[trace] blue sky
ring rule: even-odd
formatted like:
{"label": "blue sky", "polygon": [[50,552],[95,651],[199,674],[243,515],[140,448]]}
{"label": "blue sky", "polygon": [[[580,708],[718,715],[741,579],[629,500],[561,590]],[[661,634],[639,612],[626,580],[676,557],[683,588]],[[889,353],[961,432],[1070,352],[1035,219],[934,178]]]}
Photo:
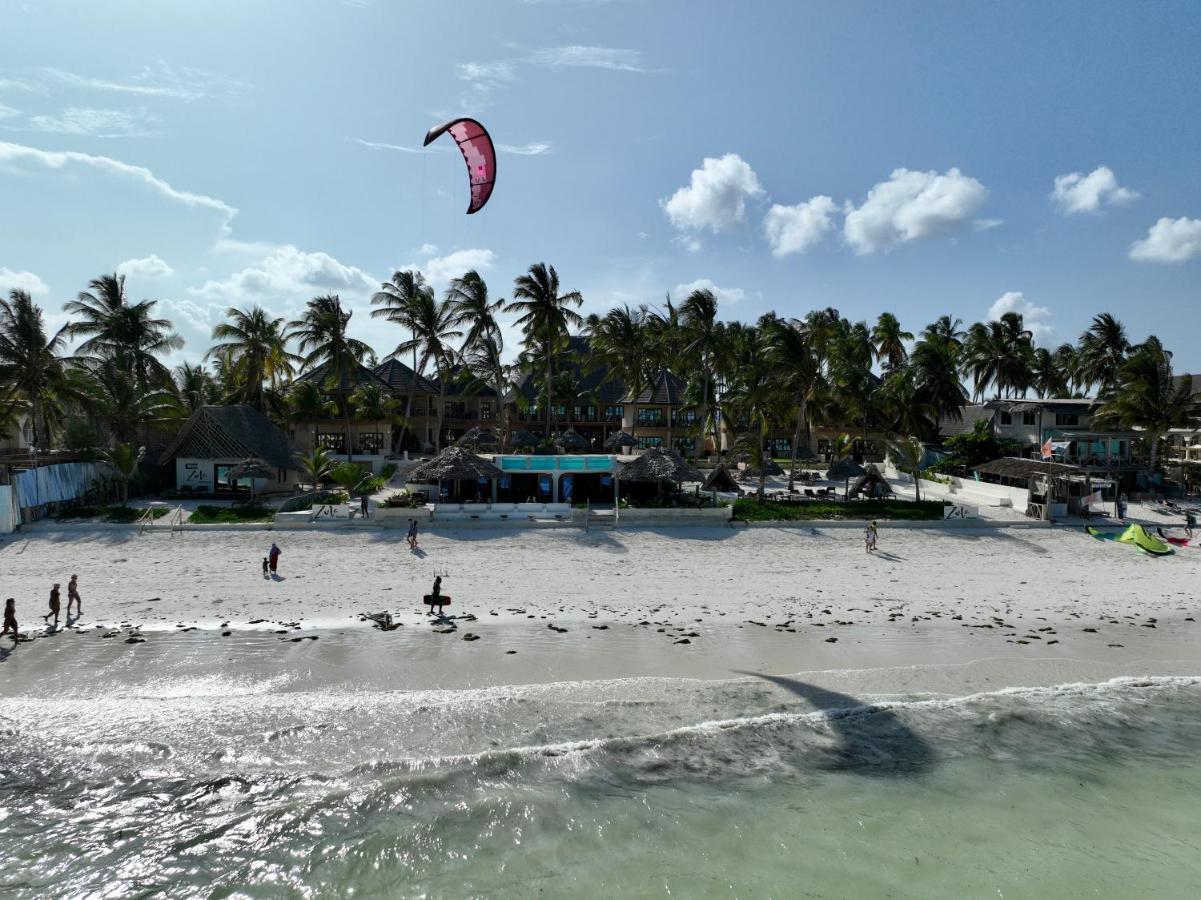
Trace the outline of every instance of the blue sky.
{"label": "blue sky", "polygon": [[[386,354],[401,335],[367,316],[369,292],[396,267],[420,266],[438,286],[467,266],[478,267],[501,296],[528,264],[545,259],[598,312],[618,302],[658,302],[698,284],[716,288],[724,317],[752,320],[769,308],[790,316],[830,304],[856,320],[891,309],[913,332],[944,312],[972,321],[1008,309],[1022,310],[1044,344],[1074,338],[1097,311],[1117,313],[1136,339],[1157,332],[1175,352],[1178,369],[1201,370],[1201,12],[1194,3],[704,3],[661,0],[560,0],[403,3],[363,0],[53,3],[0,1],[0,287],[28,287],[52,316],[95,275],[122,266],[134,297],[158,298],[189,344],[181,357],[197,358],[225,306],[258,303],[289,317],[317,292],[338,291],[355,312],[356,332]],[[479,117],[501,147],[496,191],[484,211],[468,218],[464,163],[445,146],[416,153],[429,126],[461,113]]]}

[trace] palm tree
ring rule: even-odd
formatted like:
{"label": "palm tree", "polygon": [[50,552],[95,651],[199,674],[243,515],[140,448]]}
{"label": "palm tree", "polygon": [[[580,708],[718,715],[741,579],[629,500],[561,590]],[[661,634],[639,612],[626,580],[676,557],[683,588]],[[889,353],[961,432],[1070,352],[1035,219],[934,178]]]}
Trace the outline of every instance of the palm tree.
{"label": "palm tree", "polygon": [[775,368],[775,379],[780,388],[796,400],[796,421],[789,474],[789,491],[793,491],[795,471],[803,432],[805,448],[811,450],[811,433],[809,427],[809,403],[820,386],[822,373],[807,324],[800,320],[775,320],[767,326],[768,351]]}
{"label": "palm tree", "polygon": [[911,364],[921,400],[928,405],[934,417],[959,421],[962,417],[962,408],[969,399],[960,379],[959,372],[960,353],[958,345],[954,340],[927,329],[915,347]]}
{"label": "palm tree", "polygon": [[121,489],[121,504],[124,508],[128,503],[128,487],[146,453],[145,445],[135,451],[130,443],[120,443],[105,450],[100,454],[100,459],[110,467],[120,483]]}
{"label": "palm tree", "polygon": [[887,420],[888,432],[904,435],[931,436],[938,433],[937,412],[923,394],[916,370],[908,365],[891,372],[884,380],[877,392],[880,407]]}
{"label": "palm tree", "polygon": [[220,397],[217,385],[212,376],[202,364],[185,363],[176,368],[176,386],[179,397],[190,413],[203,406],[219,402]]}
{"label": "palm tree", "polygon": [[318,421],[337,414],[337,405],[327,400],[320,386],[310,378],[293,383],[287,394],[288,419],[296,423],[307,422],[312,423],[313,431],[313,446],[316,450]]}
{"label": "palm tree", "polygon": [[513,297],[504,310],[519,313],[516,323],[522,328],[527,350],[537,350],[541,355],[544,366],[545,416],[545,436],[550,437],[552,425],[554,357],[561,340],[567,336],[569,326],[579,326],[583,319],[573,308],[581,305],[584,297],[577,291],[562,293],[558,275],[554,267],[540,262],[530,266],[526,274],[515,279]]}
{"label": "palm tree", "polygon": [[[622,385],[630,397],[637,397],[647,384],[648,342],[651,336],[647,320],[646,307],[631,308],[627,305],[612,308],[605,316],[589,316],[586,328],[589,338],[589,368],[605,370],[604,383],[612,381]],[[631,431],[636,428],[636,416]]]}
{"label": "palm tree", "polygon": [[505,307],[503,298],[491,300],[486,283],[476,270],[469,270],[460,278],[452,279],[445,299],[450,303],[455,325],[468,326],[459,353],[471,373],[477,380],[490,386],[496,394],[494,413],[497,438],[503,442],[503,414],[504,392],[508,376],[508,368],[501,362],[504,346],[503,337],[495,315]]}
{"label": "palm tree", "polygon": [[412,304],[410,326],[413,336],[407,341],[400,343],[389,357],[393,357],[410,350],[415,350],[418,357],[415,373],[422,373],[428,364],[433,363],[439,383],[439,395],[437,415],[437,429],[435,437],[435,451],[440,453],[445,405],[445,393],[456,355],[451,342],[461,337],[462,333],[455,329],[455,312],[450,300],[437,301],[431,291],[422,291],[415,296]]}
{"label": "palm tree", "polygon": [[84,367],[74,367],[68,374],[70,389],[78,398],[83,410],[99,432],[107,435],[111,441],[118,443],[132,442],[149,426],[156,423],[178,423],[191,414],[187,404],[178,397],[174,390],[142,390],[135,375],[113,360],[99,359]]}
{"label": "palm tree", "polygon": [[1083,383],[1098,386],[1100,396],[1105,397],[1112,393],[1118,385],[1117,379],[1123,363],[1132,349],[1123,325],[1110,313],[1101,313],[1094,317],[1089,327],[1080,337],[1078,359],[1080,377]]}
{"label": "palm tree", "polygon": [[114,274],[102,276],[89,282],[89,291],[79,292],[77,299],[64,304],[64,310],[77,318],[67,326],[66,334],[73,338],[85,338],[76,350],[79,355],[109,359],[133,373],[140,391],[146,391],[153,387],[173,389],[170,370],[157,357],[183,347],[183,339],[172,331],[170,320],[152,317],[157,301],[146,300],[131,304],[126,297],[124,276]]}
{"label": "palm tree", "polygon": [[53,430],[61,421],[61,403],[67,392],[67,384],[61,352],[66,342],[66,328],[61,328],[51,336],[47,336],[41,310],[24,290],[12,289],[7,300],[0,298],[0,385],[4,386],[4,399],[0,401],[0,407],[7,407],[0,415],[13,412],[20,406],[28,408],[31,418],[33,445],[43,448],[51,447]]}
{"label": "palm tree", "polygon": [[832,386],[836,399],[859,419],[865,451],[868,439],[868,429],[875,409],[874,398],[878,381],[871,371],[874,348],[869,330],[865,322],[846,324],[838,330],[831,343],[829,366]]}
{"label": "palm tree", "polygon": [[258,305],[248,310],[229,307],[224,314],[230,321],[217,324],[213,330],[212,339],[219,342],[208,350],[205,359],[218,356],[223,358],[238,384],[237,400],[262,411],[264,407],[264,381],[276,388],[293,375],[293,362],[296,358],[286,350],[288,336],[284,318],[273,318]]}
{"label": "palm tree", "polygon": [[[373,318],[381,318],[405,328],[415,338],[415,313],[419,298],[424,303],[427,296],[432,299],[433,291],[426,283],[421,273],[413,270],[399,270],[394,272],[391,281],[383,283],[380,290],[371,297],[371,304],[381,306],[370,313]],[[412,416],[412,410],[418,375],[418,345],[415,340],[408,344],[412,353],[412,365],[413,377],[410,381],[400,441],[403,447]],[[392,355],[397,355],[399,348]]]}
{"label": "palm tree", "polygon": [[908,358],[905,342],[913,340],[913,334],[904,330],[896,316],[889,312],[884,312],[879,315],[876,325],[872,329],[871,336],[877,360],[882,362],[885,373],[896,371],[905,364]]}
{"label": "palm tree", "polygon": [[387,447],[391,446],[393,436],[391,428],[404,420],[399,411],[399,402],[379,384],[363,384],[349,396],[349,402],[353,410],[352,417],[358,422],[383,422],[388,424]]}
{"label": "palm tree", "polygon": [[915,491],[915,501],[921,503],[920,489],[921,471],[921,463],[924,456],[924,448],[920,440],[913,436],[905,436],[889,443],[889,452],[893,459],[898,470],[909,473],[913,476]]}
{"label": "palm tree", "polygon": [[957,352],[962,348],[965,333],[961,330],[962,320],[949,315],[944,315],[926,327],[921,334],[922,341],[933,342],[943,342],[952,345]]}
{"label": "palm tree", "polygon": [[972,376],[976,397],[982,397],[989,384],[994,385],[997,398],[1023,395],[1031,385],[1031,373],[1033,358],[1032,333],[1025,329],[1021,314],[1010,312],[993,321],[973,324],[969,330],[964,347],[964,369]]}
{"label": "palm tree", "polygon": [[1097,412],[1094,420],[1101,424],[1116,423],[1127,429],[1142,429],[1149,449],[1149,468],[1153,473],[1157,466],[1159,441],[1173,428],[1195,425],[1201,409],[1193,393],[1193,383],[1190,374],[1174,379],[1171,361],[1171,353],[1165,350],[1157,337],[1151,336],[1143,344],[1136,346],[1123,363],[1118,375],[1115,388],[1107,401]]}
{"label": "palm tree", "polygon": [[717,299],[710,289],[701,289],[692,291],[681,307],[681,321],[688,342],[683,351],[696,360],[702,374],[702,391],[699,405],[699,426],[702,437],[702,448],[705,425],[711,422],[715,453],[720,451],[719,416],[715,395],[712,390],[715,385],[716,361],[720,346],[722,332],[717,320]]}
{"label": "palm tree", "polygon": [[1064,397],[1070,392],[1069,378],[1062,368],[1058,354],[1041,347],[1035,349],[1033,355],[1032,386],[1040,398],[1057,397]]}
{"label": "palm tree", "polygon": [[319,483],[330,473],[335,463],[326,448],[315,447],[307,454],[297,455],[296,459],[305,475],[315,491],[319,490]]}
{"label": "palm tree", "polygon": [[347,457],[352,458],[352,446],[348,397],[358,369],[364,357],[371,353],[370,348],[362,341],[349,337],[347,331],[353,312],[343,309],[338,294],[329,294],[316,297],[309,301],[301,318],[289,324],[303,357],[302,362],[306,368],[321,366],[325,368],[324,388],[336,396],[344,419]]}

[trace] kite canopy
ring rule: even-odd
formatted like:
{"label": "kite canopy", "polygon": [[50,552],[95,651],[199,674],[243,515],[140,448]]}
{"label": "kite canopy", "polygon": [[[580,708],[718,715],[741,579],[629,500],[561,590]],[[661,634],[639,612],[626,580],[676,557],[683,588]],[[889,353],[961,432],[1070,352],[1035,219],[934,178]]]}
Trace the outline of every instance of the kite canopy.
{"label": "kite canopy", "polygon": [[493,143],[486,129],[477,121],[471,118],[460,118],[432,128],[426,135],[423,146],[427,146],[447,131],[457,143],[467,165],[471,192],[471,200],[466,214],[472,214],[483,208],[492,193],[496,171],[496,155]]}

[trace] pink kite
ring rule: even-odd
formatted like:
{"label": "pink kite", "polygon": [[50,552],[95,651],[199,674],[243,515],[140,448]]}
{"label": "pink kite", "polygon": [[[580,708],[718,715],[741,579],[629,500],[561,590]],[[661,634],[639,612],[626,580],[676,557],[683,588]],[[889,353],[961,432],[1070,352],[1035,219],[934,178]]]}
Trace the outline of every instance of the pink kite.
{"label": "pink kite", "polygon": [[496,155],[493,143],[486,129],[477,121],[471,118],[460,118],[433,128],[426,135],[423,146],[427,146],[445,132],[449,132],[460,148],[468,169],[471,192],[471,200],[466,214],[472,214],[483,208],[492,193],[496,170]]}

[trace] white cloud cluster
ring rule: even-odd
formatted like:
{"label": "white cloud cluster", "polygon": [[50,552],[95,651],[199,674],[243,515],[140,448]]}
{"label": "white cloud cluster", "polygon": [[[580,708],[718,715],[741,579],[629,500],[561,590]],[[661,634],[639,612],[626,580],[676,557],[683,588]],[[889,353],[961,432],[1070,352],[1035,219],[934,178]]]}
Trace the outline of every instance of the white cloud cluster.
{"label": "white cloud cluster", "polygon": [[26,126],[28,130],[48,133],[110,137],[144,136],[150,133],[146,126],[154,120],[144,108],[123,110],[81,107],[69,107],[57,115],[40,114],[29,117]]}
{"label": "white cloud cluster", "polygon": [[146,257],[127,260],[118,265],[117,272],[131,278],[147,278],[168,277],[175,273],[172,267],[156,254],[152,254]]}
{"label": "white cloud cluster", "polygon": [[708,278],[699,278],[687,283],[677,284],[672,292],[672,296],[676,298],[681,302],[687,298],[694,290],[710,290],[720,303],[737,303],[743,301],[747,295],[743,288],[724,288],[719,286],[712,280]]}
{"label": "white cloud cluster", "polygon": [[1149,229],[1146,237],[1134,242],[1129,251],[1130,259],[1142,262],[1175,263],[1185,262],[1201,254],[1201,220],[1187,217],[1176,218],[1162,217]]}
{"label": "white cloud cluster", "polygon": [[1138,197],[1137,192],[1120,186],[1112,170],[1103,164],[1087,174],[1074,172],[1056,177],[1051,197],[1065,215],[1098,211],[1102,205],[1125,205]]}
{"label": "white cloud cluster", "polygon": [[[439,289],[445,287],[451,279],[460,277],[470,269],[483,273],[492,267],[497,256],[491,249],[473,248],[455,251],[440,257],[431,257],[422,262],[400,267],[421,272],[430,284]],[[436,252],[436,248],[431,245],[423,245],[420,252]]]}
{"label": "white cloud cluster", "polygon": [[995,320],[1007,313],[1013,312],[1021,315],[1026,329],[1030,331],[1035,341],[1043,344],[1050,339],[1054,332],[1052,324],[1048,321],[1052,316],[1051,310],[1047,307],[1035,305],[1025,298],[1021,291],[1011,291],[1005,293],[990,305],[988,316],[990,320]]}
{"label": "white cloud cluster", "polygon": [[146,66],[137,76],[124,80],[117,80],[98,78],[51,67],[44,68],[39,71],[50,80],[76,88],[138,96],[175,99],[191,101],[209,98],[232,99],[243,93],[247,87],[245,83],[229,76],[190,67],[175,67],[159,59],[155,64]]}
{"label": "white cloud cluster", "polygon": [[875,184],[859,207],[848,202],[845,207],[844,237],[856,253],[860,255],[889,250],[900,244],[950,231],[968,222],[988,197],[988,190],[978,181],[954,167],[941,175],[935,171],[924,172],[898,168],[892,172],[889,180]]}
{"label": "white cloud cluster", "polygon": [[0,296],[7,297],[10,290],[16,289],[25,291],[34,297],[48,293],[49,289],[46,283],[37,275],[30,271],[18,271],[5,267],[0,267]]}
{"label": "white cloud cluster", "polygon": [[764,192],[753,169],[737,153],[728,153],[719,158],[704,158],[701,168],[692,171],[689,185],[679,188],[671,197],[659,201],[674,227],[681,230],[701,230],[707,228],[716,233],[729,230],[746,219],[746,201],[761,196]]}
{"label": "white cloud cluster", "polygon": [[790,205],[772,204],[764,220],[764,231],[774,256],[781,258],[791,254],[802,253],[819,243],[834,226],[832,218],[838,208],[831,197],[820,195],[798,204]]}
{"label": "white cloud cluster", "polygon": [[7,105],[3,103],[0,103],[0,119],[14,118],[20,115],[20,110]]}
{"label": "white cloud cluster", "polygon": [[526,58],[530,64],[551,67],[587,67],[629,72],[644,73],[649,70],[643,66],[641,54],[637,51],[631,49],[591,46],[570,45],[537,49]]}
{"label": "white cloud cluster", "polygon": [[264,257],[220,280],[210,280],[200,287],[189,288],[188,293],[199,300],[225,305],[277,301],[285,305],[305,302],[313,296],[328,292],[348,294],[348,299],[369,295],[380,283],[362,269],[344,264],[325,252],[305,252],[292,245],[275,246]]}

